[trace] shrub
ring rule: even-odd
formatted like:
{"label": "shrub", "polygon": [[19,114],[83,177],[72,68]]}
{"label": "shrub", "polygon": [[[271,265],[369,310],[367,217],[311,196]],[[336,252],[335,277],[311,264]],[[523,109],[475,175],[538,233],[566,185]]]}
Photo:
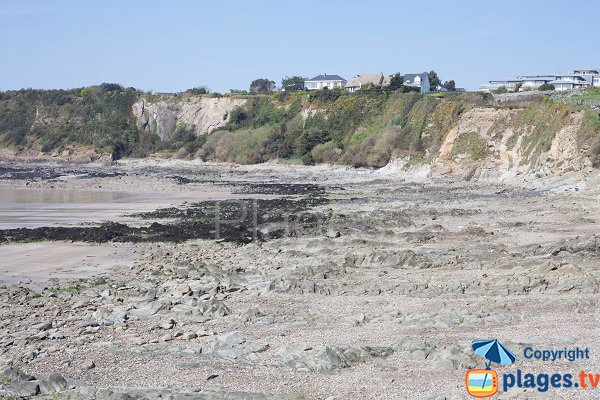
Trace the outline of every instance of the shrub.
{"label": "shrub", "polygon": [[328,142],[316,145],[311,151],[311,156],[314,161],[318,163],[327,163],[331,164],[336,162],[339,158],[341,151],[332,140]]}
{"label": "shrub", "polygon": [[487,144],[484,138],[482,138],[478,132],[467,132],[458,136],[455,141],[450,155],[453,159],[460,155],[465,155],[469,156],[471,160],[480,160],[486,157],[487,153]]}
{"label": "shrub", "polygon": [[539,86],[538,90],[543,91],[553,91],[555,90],[555,86],[549,83],[545,83],[540,86]]}
{"label": "shrub", "polygon": [[508,93],[508,90],[506,86],[501,86],[494,92],[497,94],[503,94]]}

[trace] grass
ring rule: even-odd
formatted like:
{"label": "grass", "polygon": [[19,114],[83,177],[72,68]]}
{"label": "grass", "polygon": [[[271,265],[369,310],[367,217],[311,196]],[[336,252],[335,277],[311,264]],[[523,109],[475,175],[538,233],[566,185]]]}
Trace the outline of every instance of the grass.
{"label": "grass", "polygon": [[531,132],[522,134],[521,150],[523,154],[522,165],[529,163],[536,159],[542,153],[548,151],[551,147],[553,139],[560,130],[570,122],[570,114],[571,110],[568,106],[549,103],[533,103],[517,116],[516,121],[522,125],[528,125],[533,128]]}
{"label": "grass", "polygon": [[486,140],[481,137],[479,133],[475,132],[467,132],[458,136],[455,141],[450,156],[452,159],[456,159],[461,155],[467,155],[472,160],[480,160],[486,157],[488,153]]}
{"label": "grass", "polygon": [[568,97],[564,96],[550,98],[551,101],[555,103],[568,105],[579,106],[587,106],[600,105],[600,88],[596,87],[587,89],[581,94]]}

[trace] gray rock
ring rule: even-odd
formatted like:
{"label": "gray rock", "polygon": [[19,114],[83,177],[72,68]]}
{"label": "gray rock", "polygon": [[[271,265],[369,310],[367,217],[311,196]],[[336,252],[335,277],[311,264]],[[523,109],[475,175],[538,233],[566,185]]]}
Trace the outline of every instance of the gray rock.
{"label": "gray rock", "polygon": [[81,365],[81,368],[85,370],[90,370],[96,367],[95,361],[87,359],[89,360],[85,360]]}
{"label": "gray rock", "polygon": [[232,332],[231,332],[221,335],[218,336],[216,340],[223,344],[231,346],[239,345],[245,342],[246,340],[240,332],[236,331]]}
{"label": "gray rock", "polygon": [[196,333],[192,332],[187,332],[183,334],[182,337],[183,340],[191,340],[196,338],[199,336]]}
{"label": "gray rock", "polygon": [[0,380],[11,383],[17,381],[28,381],[35,380],[35,377],[27,374],[16,368],[9,368],[5,370],[0,374]]}
{"label": "gray rock", "polygon": [[6,391],[10,394],[14,396],[25,397],[30,397],[38,395],[40,392],[40,387],[37,381],[16,381],[7,386]]}
{"label": "gray rock", "polygon": [[328,229],[326,233],[326,236],[330,238],[339,238],[341,235],[342,234],[338,231],[333,229]]}
{"label": "gray rock", "polygon": [[66,389],[68,386],[67,382],[64,377],[58,374],[51,374],[47,380],[40,382],[40,392],[43,394],[52,394],[56,392],[60,392]]}

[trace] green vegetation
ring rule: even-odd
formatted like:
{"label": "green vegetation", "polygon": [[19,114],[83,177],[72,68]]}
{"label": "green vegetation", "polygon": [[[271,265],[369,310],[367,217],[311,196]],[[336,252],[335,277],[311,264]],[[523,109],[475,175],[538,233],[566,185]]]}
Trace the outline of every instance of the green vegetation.
{"label": "green vegetation", "polygon": [[555,90],[555,86],[549,83],[545,83],[540,86],[539,86],[538,90],[543,91],[553,91]]}
{"label": "green vegetation", "polygon": [[287,77],[286,75],[286,77],[282,79],[282,86],[285,90],[285,92],[289,92],[300,91],[304,90],[304,78],[297,76]]}
{"label": "green vegetation", "polygon": [[138,97],[139,92],[132,88],[124,88],[118,85],[106,83],[98,86],[68,90],[39,90],[27,89],[0,93],[0,143],[6,146],[11,146],[20,150],[33,148],[46,152],[63,149],[65,145],[74,144],[92,147],[105,152],[110,152],[117,158],[126,155],[144,155],[150,150],[153,139],[149,135],[138,133],[131,111],[132,105]]}
{"label": "green vegetation", "polygon": [[432,90],[437,90],[438,87],[442,86],[442,84],[441,80],[436,72],[436,71],[431,70],[428,74],[428,76]]}
{"label": "green vegetation", "polygon": [[251,82],[249,90],[252,93],[270,93],[274,91],[275,87],[275,82],[269,79],[265,78],[260,78],[262,79],[257,79]]}
{"label": "green vegetation", "polygon": [[[337,163],[356,166],[382,167],[394,156],[407,157],[415,164],[436,156],[446,136],[464,112],[476,107],[497,106],[490,94],[446,92],[425,95],[408,90],[403,84],[401,74],[392,76],[394,90],[375,87],[350,94],[342,89],[310,91],[289,91],[271,94],[235,94],[247,100],[245,104],[232,110],[223,117],[227,124],[208,135],[196,136],[195,127],[177,123],[170,140],[160,141],[155,123],[143,130],[137,127],[131,108],[140,96],[157,102],[161,97],[112,84],[69,90],[23,90],[0,93],[0,144],[21,150],[32,149],[48,153],[59,152],[69,146],[92,147],[99,152],[112,154],[114,159],[125,157],[142,157],[158,151],[179,158],[193,156],[209,160],[243,163],[257,163],[275,159],[290,163]],[[532,102],[524,109],[509,105],[503,106],[517,109],[510,118],[498,119],[491,130],[497,140],[509,129],[517,133],[506,142],[512,149],[520,136],[524,162],[528,162],[550,148],[553,138],[561,128],[572,122],[572,111],[584,110],[584,117],[578,132],[579,147],[593,155],[594,163],[600,165],[600,123],[597,112],[584,105],[589,101],[600,100],[600,91],[596,88],[568,98],[577,105],[561,105],[563,98],[554,95],[546,100]],[[460,135],[454,147],[452,157],[464,155],[475,161],[488,155],[483,138],[472,132]],[[177,96],[212,96],[202,88],[195,88]],[[291,77],[289,85],[300,83],[297,77]],[[449,80],[445,85],[449,91],[453,86]]]}
{"label": "green vegetation", "polygon": [[446,81],[442,86],[447,90],[452,92],[456,90],[456,85],[454,80],[448,80],[450,81]]}
{"label": "green vegetation", "polygon": [[289,160],[294,163],[341,163],[355,166],[378,167],[384,166],[394,154],[422,159],[426,152],[437,152],[447,132],[465,110],[487,102],[481,94],[447,93],[440,97],[424,95],[415,92],[405,93],[400,89],[392,92],[385,90],[373,90],[350,93],[340,89],[292,93],[284,95],[257,96],[231,112],[231,119],[227,125],[209,136],[201,151],[203,157],[210,160],[244,163],[263,162],[272,159]]}
{"label": "green vegetation", "polygon": [[569,107],[545,102],[539,103],[532,103],[517,116],[516,123],[522,126],[524,125],[533,127],[532,131],[523,135],[521,146],[523,153],[523,158],[522,163],[530,162],[543,152],[548,151],[551,147],[553,139],[560,129],[569,123],[571,110]]}
{"label": "green vegetation", "polygon": [[501,86],[494,92],[497,94],[503,94],[508,93],[508,90],[506,86]]}
{"label": "green vegetation", "polygon": [[460,155],[467,155],[472,161],[480,160],[486,157],[488,152],[487,149],[486,140],[477,132],[467,132],[458,136],[455,141],[452,150],[450,154],[451,158],[456,159]]}

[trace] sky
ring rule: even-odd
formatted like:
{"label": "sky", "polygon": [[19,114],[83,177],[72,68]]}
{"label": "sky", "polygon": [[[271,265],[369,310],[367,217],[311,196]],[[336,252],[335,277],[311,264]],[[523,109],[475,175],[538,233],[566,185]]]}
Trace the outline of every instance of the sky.
{"label": "sky", "polygon": [[600,48],[597,44],[600,33],[600,0],[580,0],[576,2],[548,0],[344,0],[286,0],[0,0],[0,90],[27,88],[74,88],[109,82],[156,92],[173,92],[201,86],[220,92],[247,88],[254,78],[269,78],[280,84],[282,77],[296,75],[310,77],[323,73],[339,75],[347,79],[361,73],[413,73],[435,70],[443,81],[453,79],[458,86],[473,90],[490,79],[506,79],[528,74],[564,73],[576,68],[600,68]]}

